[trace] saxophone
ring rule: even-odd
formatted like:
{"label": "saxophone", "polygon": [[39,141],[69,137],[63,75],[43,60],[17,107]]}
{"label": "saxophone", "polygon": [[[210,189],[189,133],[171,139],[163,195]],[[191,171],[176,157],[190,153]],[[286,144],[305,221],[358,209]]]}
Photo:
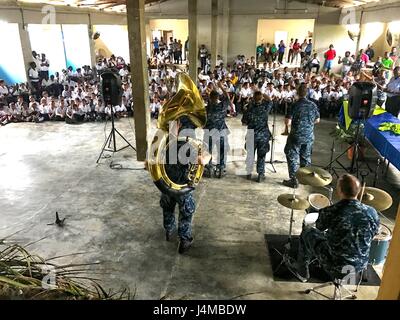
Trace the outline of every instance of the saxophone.
{"label": "saxophone", "polygon": [[180,141],[190,144],[191,150],[196,150],[199,157],[208,153],[202,141],[189,137],[173,136],[169,131],[170,123],[184,116],[190,119],[196,127],[204,127],[207,119],[205,106],[197,87],[190,77],[185,73],[178,74],[178,84],[177,93],[163,105],[158,117],[157,128],[158,128],[150,146],[147,158],[147,168],[156,186],[161,192],[178,195],[184,194],[193,190],[195,185],[199,183],[202,177],[204,170],[204,164],[199,164],[196,160],[189,164],[188,182],[185,184],[181,184],[172,180],[168,175],[166,169],[166,156],[168,152],[171,141]]}

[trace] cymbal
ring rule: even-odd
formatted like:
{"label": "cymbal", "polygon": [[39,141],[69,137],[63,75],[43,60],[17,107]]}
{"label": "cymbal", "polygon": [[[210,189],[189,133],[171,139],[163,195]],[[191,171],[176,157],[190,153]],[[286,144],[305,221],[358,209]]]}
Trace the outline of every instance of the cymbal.
{"label": "cymbal", "polygon": [[393,202],[392,198],[388,193],[383,190],[376,188],[370,187],[366,187],[361,202],[367,205],[369,205],[373,207],[378,211],[382,211],[386,210],[392,206]]}
{"label": "cymbal", "polygon": [[293,194],[281,194],[283,195],[279,195],[277,199],[278,201],[281,205],[294,210],[303,210],[308,209],[310,205],[308,201],[298,196],[294,196]]}
{"label": "cymbal", "polygon": [[298,170],[296,174],[296,176],[300,183],[304,185],[309,185],[315,187],[322,187],[328,185],[332,182],[332,175],[327,171],[323,169],[318,167],[314,167],[310,166],[311,167],[303,167]]}

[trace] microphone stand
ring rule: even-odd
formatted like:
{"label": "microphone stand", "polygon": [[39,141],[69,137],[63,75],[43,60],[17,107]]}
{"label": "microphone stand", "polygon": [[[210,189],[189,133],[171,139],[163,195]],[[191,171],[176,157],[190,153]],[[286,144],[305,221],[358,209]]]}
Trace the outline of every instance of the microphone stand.
{"label": "microphone stand", "polygon": [[276,106],[276,102],[273,102],[273,110],[272,108],[273,114],[273,121],[272,126],[271,141],[270,160],[265,163],[269,163],[272,167],[272,170],[270,170],[274,173],[277,173],[276,169],[274,165],[276,163],[286,163],[285,161],[281,161],[277,160],[274,159],[276,134],[276,114],[277,110]]}

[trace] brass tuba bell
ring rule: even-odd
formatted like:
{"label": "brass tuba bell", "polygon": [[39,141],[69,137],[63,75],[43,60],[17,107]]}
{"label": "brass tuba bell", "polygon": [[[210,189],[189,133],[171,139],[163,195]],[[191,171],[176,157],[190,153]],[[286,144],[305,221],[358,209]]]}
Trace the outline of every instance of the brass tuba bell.
{"label": "brass tuba bell", "polygon": [[202,177],[204,170],[204,165],[194,161],[188,164],[188,173],[187,177],[188,182],[184,184],[178,182],[169,177],[166,169],[167,159],[167,154],[172,141],[188,143],[191,150],[195,150],[198,155],[203,155],[207,152],[202,141],[188,137],[177,137],[169,132],[169,127],[172,122],[184,116],[190,119],[196,127],[204,127],[207,119],[205,105],[195,84],[185,72],[178,75],[178,86],[177,93],[163,105],[157,121],[157,131],[150,146],[147,161],[147,167],[154,182],[158,189],[164,193],[177,194],[183,194],[193,190],[193,187],[199,183]]}

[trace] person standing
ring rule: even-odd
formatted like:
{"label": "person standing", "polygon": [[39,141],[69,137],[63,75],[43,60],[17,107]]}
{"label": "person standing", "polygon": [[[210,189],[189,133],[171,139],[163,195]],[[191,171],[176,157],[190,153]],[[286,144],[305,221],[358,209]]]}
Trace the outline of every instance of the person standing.
{"label": "person standing", "polygon": [[281,64],[283,64],[283,58],[285,51],[286,47],[283,40],[281,40],[278,46],[278,62]]}
{"label": "person standing", "polygon": [[160,51],[159,46],[159,41],[157,37],[156,36],[153,42],[153,56],[157,56],[158,55]]}
{"label": "person standing", "polygon": [[304,39],[303,43],[301,45],[301,52],[300,52],[302,60],[304,57],[305,59],[306,54],[306,50],[308,43],[307,44],[307,39]]}
{"label": "person standing", "polygon": [[296,173],[300,167],[311,166],[311,159],[314,136],[314,125],[320,122],[320,116],[317,105],[306,98],[308,91],[306,83],[302,83],[297,89],[298,101],[294,103],[290,111],[286,116],[285,122],[289,127],[291,124],[291,128],[284,151],[286,155],[288,166],[289,180],[284,180],[283,185],[293,188],[298,188],[298,181],[296,177]]}
{"label": "person standing", "polygon": [[186,40],[184,45],[185,57],[184,56],[185,61],[188,61],[189,49],[189,38],[188,36],[187,40]]}
{"label": "person standing", "polygon": [[374,50],[370,44],[369,43],[365,52],[365,54],[367,54],[369,58],[370,61],[372,61],[373,57],[374,59],[375,54]]}
{"label": "person standing", "polygon": [[246,162],[246,167],[247,179],[251,180],[254,163],[255,154],[257,151],[257,164],[256,168],[258,176],[256,181],[259,182],[265,180],[265,158],[270,149],[269,142],[271,135],[268,125],[268,115],[274,104],[269,100],[263,100],[263,96],[260,91],[256,91],[254,95],[254,100],[249,106],[243,117],[242,121],[243,125],[247,125],[246,144],[247,155]]}
{"label": "person standing", "polygon": [[293,54],[291,62],[293,65],[293,61],[295,65],[299,65],[300,63],[301,57],[300,53],[301,49],[301,46],[297,39],[295,39],[295,41],[293,45]]}
{"label": "person standing", "polygon": [[288,57],[288,61],[286,62],[291,63],[292,63],[293,57],[293,49],[294,39],[292,38],[289,45]]}
{"label": "person standing", "polygon": [[392,60],[393,61],[393,65],[396,66],[396,61],[397,63],[398,57],[397,49],[396,47],[392,47],[391,52],[390,51],[389,56]]}
{"label": "person standing", "polygon": [[368,65],[366,64],[369,63],[370,58],[369,57],[364,51],[362,48],[359,52],[359,55],[362,62],[363,60],[364,66]]}
{"label": "person standing", "polygon": [[207,63],[208,50],[206,48],[204,44],[200,46],[199,53],[199,57],[201,65],[201,69],[205,72],[205,70]]}
{"label": "person standing", "polygon": [[35,95],[38,97],[39,97],[40,93],[40,86],[39,71],[35,62],[31,62],[30,64],[30,68],[28,70],[28,75],[29,81],[34,90]]}
{"label": "person standing", "polygon": [[178,40],[178,41],[176,45],[177,51],[176,56],[177,54],[177,62],[178,64],[182,64],[182,46],[183,48],[181,41],[182,40]]}
{"label": "person standing", "polygon": [[47,78],[48,80],[49,76],[49,61],[44,53],[42,53],[41,56],[39,70],[39,76],[40,80]]}
{"label": "person standing", "polygon": [[305,56],[306,56],[310,57],[312,52],[313,44],[312,46],[312,41],[310,38],[309,41],[306,47],[305,48],[304,53],[305,51]]}
{"label": "person standing", "polygon": [[[223,93],[223,97],[222,101],[219,101],[220,94],[215,90],[211,91],[209,97],[209,101],[206,107],[207,115],[207,121],[204,128],[205,130],[204,140],[208,145],[210,154],[212,154],[213,147],[216,146],[218,157],[217,156],[216,175],[218,178],[222,178],[225,174],[226,160],[226,155],[228,140],[228,128],[225,121],[230,102],[228,93],[223,89],[221,83],[220,88]],[[206,167],[209,174],[213,171],[211,161]]]}
{"label": "person standing", "polygon": [[[176,230],[175,208],[177,204],[179,208],[178,231],[178,236],[180,240],[178,252],[182,254],[188,251],[193,242],[192,227],[192,219],[196,209],[195,200],[193,194],[193,190],[182,194],[170,192],[162,192],[160,198],[160,203],[163,213],[163,224],[166,234],[166,241],[171,241],[175,230]],[[189,181],[188,177],[190,173],[189,170],[189,165],[183,161],[184,159],[180,159],[180,148],[186,148],[186,141],[178,141],[178,139],[171,137],[169,143],[169,151],[166,158],[165,171],[170,179],[179,184],[187,184]],[[173,125],[174,126],[171,130],[177,137],[182,127],[182,125],[179,118]],[[199,164],[204,165],[209,160],[209,156],[201,156],[199,155],[197,160]],[[170,163],[169,155],[174,154],[174,163]]]}
{"label": "person standing", "polygon": [[393,116],[398,117],[400,112],[400,67],[398,66],[394,68],[393,72],[393,76],[387,85],[385,90],[383,91],[387,93],[387,98],[385,106],[386,111],[392,114]]}
{"label": "person standing", "polygon": [[325,58],[325,63],[324,68],[328,74],[330,74],[329,73],[333,66],[333,62],[336,57],[336,50],[335,52],[334,47],[332,44],[329,46],[329,50],[324,54]]}
{"label": "person standing", "polygon": [[165,42],[163,37],[161,37],[159,43],[159,49],[161,54],[164,54],[164,52],[167,48],[167,46]]}

